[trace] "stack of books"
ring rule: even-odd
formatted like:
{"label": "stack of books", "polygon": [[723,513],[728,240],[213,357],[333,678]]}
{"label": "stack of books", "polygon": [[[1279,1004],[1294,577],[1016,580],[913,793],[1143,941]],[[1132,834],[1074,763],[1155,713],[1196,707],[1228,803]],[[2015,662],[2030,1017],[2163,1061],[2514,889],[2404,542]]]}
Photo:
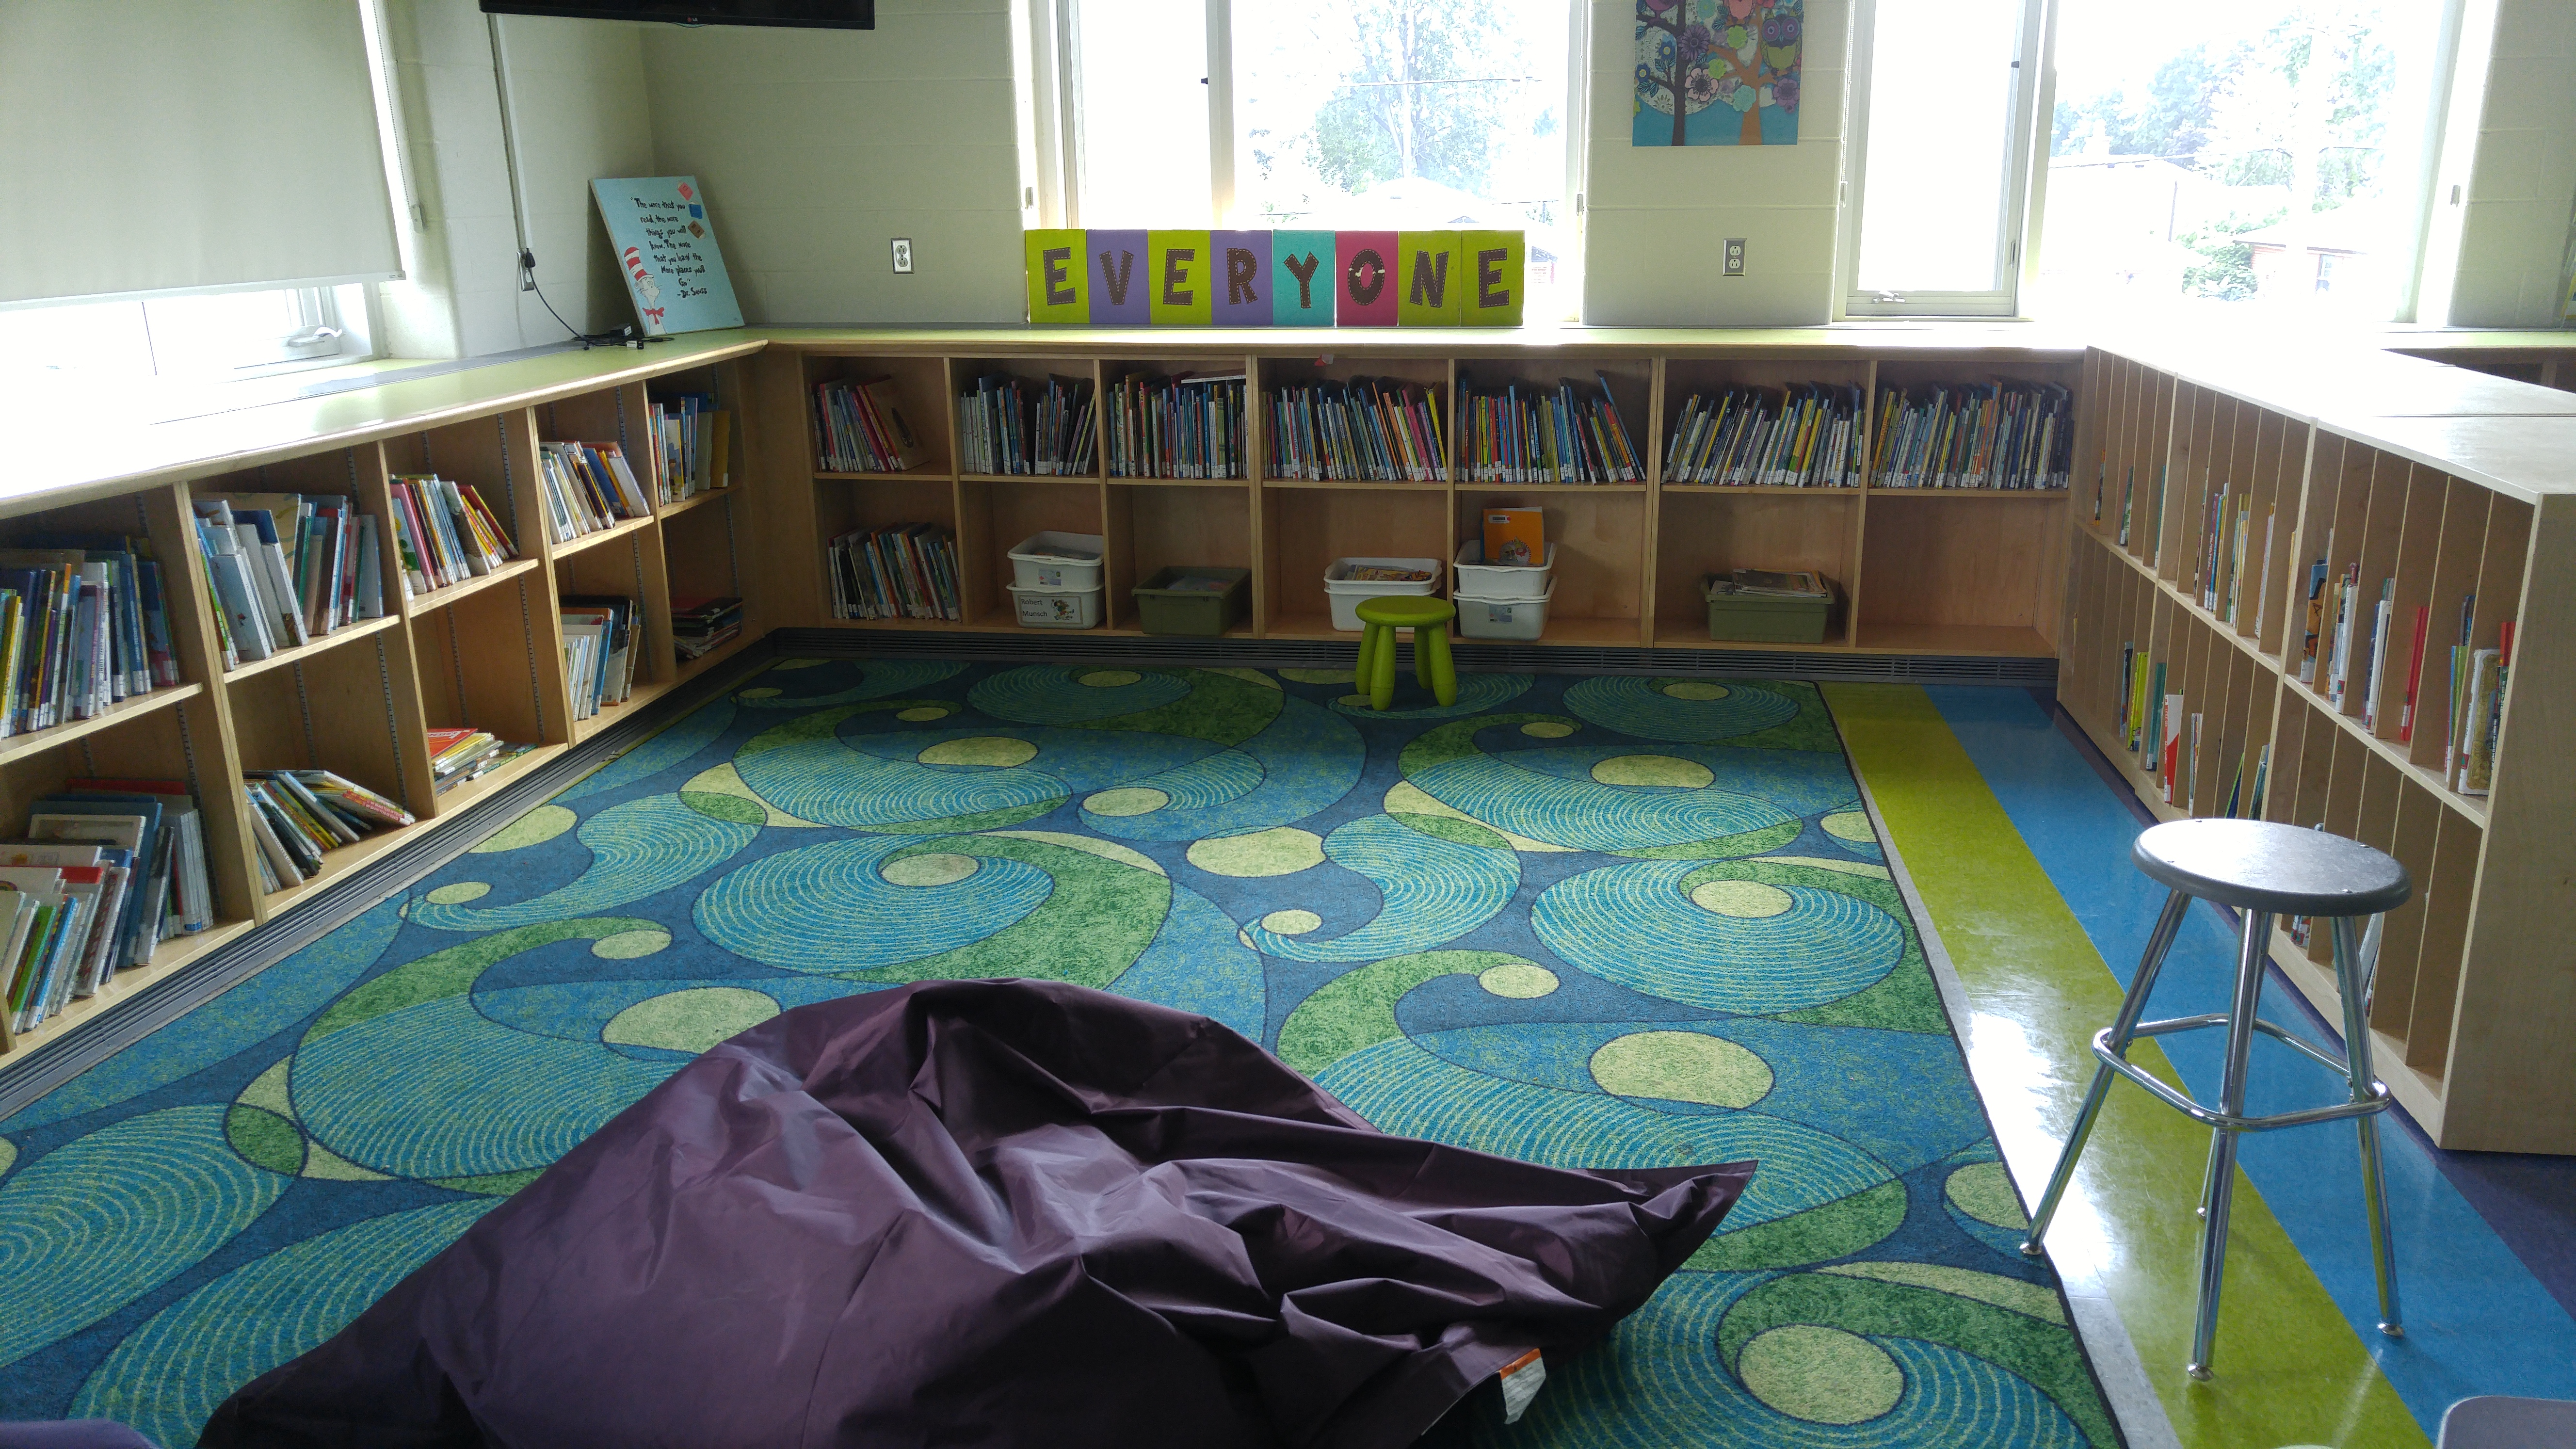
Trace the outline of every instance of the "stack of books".
{"label": "stack of books", "polygon": [[700,658],[739,636],[743,626],[743,603],[738,597],[684,596],[671,600],[675,653],[683,660]]}
{"label": "stack of books", "polygon": [[385,616],[380,536],[372,518],[359,511],[353,498],[335,494],[240,493],[197,498],[199,541],[207,563],[226,668],[236,667],[330,634],[342,625]]}
{"label": "stack of books", "polygon": [[33,801],[22,840],[0,844],[0,985],[12,1031],[29,1031],[75,999],[90,996],[122,969],[149,964],[164,939],[206,930],[213,922],[202,829],[195,803],[183,782],[163,780],[74,779],[62,791]]}
{"label": "stack of books", "polygon": [[540,445],[540,485],[555,543],[563,543],[582,535],[616,526],[620,521],[647,516],[652,511],[643,485],[637,480],[617,443],[547,442]]}
{"label": "stack of books", "polygon": [[1105,424],[1111,476],[1188,479],[1228,479],[1245,477],[1245,374],[1238,372],[1187,373],[1171,378],[1131,373],[1112,384],[1108,400],[1110,417]]}
{"label": "stack of books", "polygon": [[1753,598],[1770,598],[1831,601],[1832,586],[1815,571],[1776,571],[1749,569],[1734,569],[1726,578],[1713,580],[1710,585],[1711,593]]}
{"label": "stack of books", "polygon": [[911,619],[961,621],[955,541],[949,531],[927,523],[851,532],[834,539],[826,550],[834,586],[833,617],[845,619]]}
{"label": "stack of books", "polygon": [[482,776],[533,750],[535,745],[506,742],[484,731],[470,728],[432,728],[427,731],[435,793],[444,794],[454,786]]}
{"label": "stack of books", "polygon": [[1564,378],[1553,391],[1517,382],[1480,392],[1464,374],[1460,375],[1462,471],[1468,481],[1494,483],[1620,483],[1644,481],[1645,471],[1604,377],[1587,386]]}
{"label": "stack of books", "polygon": [[1942,384],[1911,391],[1883,390],[1874,424],[1871,471],[1874,486],[1889,488],[2058,489],[2067,488],[2071,469],[2073,419],[2071,391],[2061,386],[2007,380],[1989,384]]}
{"label": "stack of books", "polygon": [[729,411],[715,407],[713,397],[700,394],[682,394],[650,403],[646,424],[649,437],[657,441],[651,455],[659,502],[667,504],[729,486]]}
{"label": "stack of books", "polygon": [[179,682],[159,568],[141,540],[83,539],[84,546],[0,549],[0,735],[17,734],[95,716],[118,701]]}
{"label": "stack of books", "polygon": [[627,597],[567,595],[561,600],[561,617],[574,720],[593,718],[601,708],[622,705],[631,697],[637,662],[641,657],[642,609],[640,601]]}
{"label": "stack of books", "polygon": [[1688,397],[1676,423],[1663,473],[1666,484],[1791,487],[1858,487],[1862,485],[1861,431],[1866,412],[1862,390],[1856,385],[1807,383],[1776,389],[1748,387]]}
{"label": "stack of books", "polygon": [[1434,391],[1396,380],[1355,377],[1347,381],[1279,387],[1264,421],[1269,476],[1305,480],[1442,482],[1448,478],[1446,445]]}
{"label": "stack of books", "polygon": [[991,375],[977,379],[974,391],[959,397],[958,416],[962,472],[1009,475],[1076,476],[1092,472],[1096,441],[1092,386],[1088,381],[1057,376],[1035,395],[1033,407],[1020,378],[1008,375]]}
{"label": "stack of books", "polygon": [[264,890],[273,892],[308,880],[321,869],[326,852],[379,831],[414,824],[414,817],[395,802],[328,770],[245,771],[245,794],[258,851],[255,857]]}
{"label": "stack of books", "polygon": [[819,468],[826,472],[894,472],[920,467],[924,461],[917,434],[909,425],[900,408],[897,388],[891,376],[859,381],[835,381],[818,384],[815,429]]}
{"label": "stack of books", "polygon": [[493,572],[519,555],[506,530],[474,488],[429,475],[396,475],[390,480],[391,522],[406,598]]}

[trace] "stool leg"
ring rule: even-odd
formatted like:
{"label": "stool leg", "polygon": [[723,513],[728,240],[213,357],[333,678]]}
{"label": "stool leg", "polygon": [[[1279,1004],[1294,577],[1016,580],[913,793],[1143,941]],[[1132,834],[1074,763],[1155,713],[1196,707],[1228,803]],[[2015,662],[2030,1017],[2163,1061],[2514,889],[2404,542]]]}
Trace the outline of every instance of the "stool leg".
{"label": "stool leg", "polygon": [[[2108,1037],[2112,1051],[2124,1054],[2191,899],[2179,890],[2171,892],[2154,928],[2130,988]],[[2076,1163],[2102,1108],[2113,1074],[2108,1063],[2098,1066],[2081,1109],[2035,1213],[2021,1251],[2034,1257],[2041,1252],[2041,1241],[2075,1170]]]}
{"label": "stool leg", "polygon": [[1370,691],[1373,653],[1382,636],[1388,632],[1383,626],[1364,621],[1354,673],[1353,693],[1364,694]]}
{"label": "stool leg", "polygon": [[1445,624],[1415,629],[1416,675],[1418,683],[1432,691],[1438,703],[1444,707],[1456,705],[1457,697],[1457,682]]}
{"label": "stool leg", "polygon": [[[2389,1337],[2403,1336],[2382,1160],[2377,1132],[2377,1114],[2356,1117],[2367,1215],[2371,1231],[2380,1308],[2379,1330]],[[2375,1080],[2365,1002],[2370,988],[2365,972],[2376,965],[2357,960],[2350,918],[2337,918],[2332,921],[2333,946],[2343,1010],[2350,1086],[2355,1102],[2372,1098]]]}
{"label": "stool leg", "polygon": [[1368,683],[1368,692],[1373,710],[1384,711],[1390,707],[1394,696],[1396,669],[1396,629],[1391,626],[1380,626],[1378,644],[1370,659],[1371,668]]}
{"label": "stool leg", "polygon": [[[2199,1266],[2198,1303],[2192,1356],[2186,1370],[2194,1380],[2210,1377],[2232,1203],[2233,1176],[2237,1152],[2237,1132],[2215,1128],[2203,1202],[2204,1224]],[[2227,1116],[2244,1116],[2250,1059],[2271,926],[2269,913],[2245,910],[2242,919],[2239,961],[2218,1111]]]}

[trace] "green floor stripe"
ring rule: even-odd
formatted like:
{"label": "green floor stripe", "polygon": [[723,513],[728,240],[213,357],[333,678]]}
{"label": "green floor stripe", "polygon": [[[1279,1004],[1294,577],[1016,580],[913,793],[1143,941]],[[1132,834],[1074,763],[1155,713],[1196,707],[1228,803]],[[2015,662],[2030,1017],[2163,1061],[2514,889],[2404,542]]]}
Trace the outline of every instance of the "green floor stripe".
{"label": "green floor stripe", "polygon": [[[2399,1449],[2428,1442],[2254,1188],[2239,1177],[2218,1349],[2219,1377],[2197,1385],[2184,1373],[2193,1322],[2198,1220],[2191,1208],[2206,1157],[2207,1134],[2134,1090],[2115,1091],[2050,1238],[2052,1255],[2074,1292],[2093,1282],[2117,1309],[2185,1449],[2325,1445],[2340,1449]],[[2006,1159],[2029,1197],[2042,1187],[2094,1066],[2088,1040],[2117,1013],[2118,983],[1928,698],[1915,686],[1831,683],[1823,687],[1859,771],[1952,959],[1970,1007],[1959,1027]],[[2152,1044],[2132,1054],[2163,1078],[2174,1076]]]}

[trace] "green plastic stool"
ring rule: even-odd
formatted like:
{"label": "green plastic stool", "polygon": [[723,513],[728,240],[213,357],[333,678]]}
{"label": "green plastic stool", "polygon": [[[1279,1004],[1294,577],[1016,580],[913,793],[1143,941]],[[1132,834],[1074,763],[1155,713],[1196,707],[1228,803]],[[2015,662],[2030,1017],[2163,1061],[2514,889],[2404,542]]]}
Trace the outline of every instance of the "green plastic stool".
{"label": "green plastic stool", "polygon": [[1395,683],[1396,629],[1414,629],[1417,682],[1430,689],[1442,707],[1456,704],[1457,685],[1446,626],[1455,616],[1454,604],[1436,597],[1408,596],[1384,596],[1362,600],[1354,609],[1364,626],[1355,678],[1368,695],[1373,709],[1385,711],[1392,702]]}

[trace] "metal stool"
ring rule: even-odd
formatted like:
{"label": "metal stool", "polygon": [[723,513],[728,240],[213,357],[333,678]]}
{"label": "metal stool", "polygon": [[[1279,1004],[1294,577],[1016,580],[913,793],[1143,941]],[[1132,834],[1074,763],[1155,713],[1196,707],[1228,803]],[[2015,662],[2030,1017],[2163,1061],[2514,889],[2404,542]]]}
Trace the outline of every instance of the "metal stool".
{"label": "metal stool", "polygon": [[[2193,819],[2158,825],[2137,836],[2131,857],[2138,870],[2172,889],[2114,1025],[2093,1037],[2093,1052],[2102,1060],[2021,1249],[2035,1256],[2117,1072],[2214,1132],[2200,1211],[2205,1220],[2199,1262],[2198,1311],[2189,1374],[2209,1378],[2229,1222],[2237,1134],[2346,1118],[2356,1119],[2381,1313],[2380,1332],[2393,1337],[2402,1333],[2375,1115],[2389,1106],[2388,1088],[2373,1075],[2367,1003],[2380,940],[2380,914],[2405,902],[2412,884],[2402,863],[2364,844],[2314,831],[2257,821]],[[2275,914],[2329,918],[2346,1050],[2341,1061],[2256,1015]],[[2139,1019],[2192,898],[2234,906],[2243,918],[2232,1011],[2150,1022]],[[2258,1031],[2347,1076],[2348,1102],[2264,1116],[2247,1115],[2245,1099],[2250,1049]],[[2124,1057],[2132,1040],[2216,1026],[2229,1028],[2219,1105],[2213,1111],[2144,1072]],[[2364,940],[2355,944],[2353,922],[2372,917]]]}

